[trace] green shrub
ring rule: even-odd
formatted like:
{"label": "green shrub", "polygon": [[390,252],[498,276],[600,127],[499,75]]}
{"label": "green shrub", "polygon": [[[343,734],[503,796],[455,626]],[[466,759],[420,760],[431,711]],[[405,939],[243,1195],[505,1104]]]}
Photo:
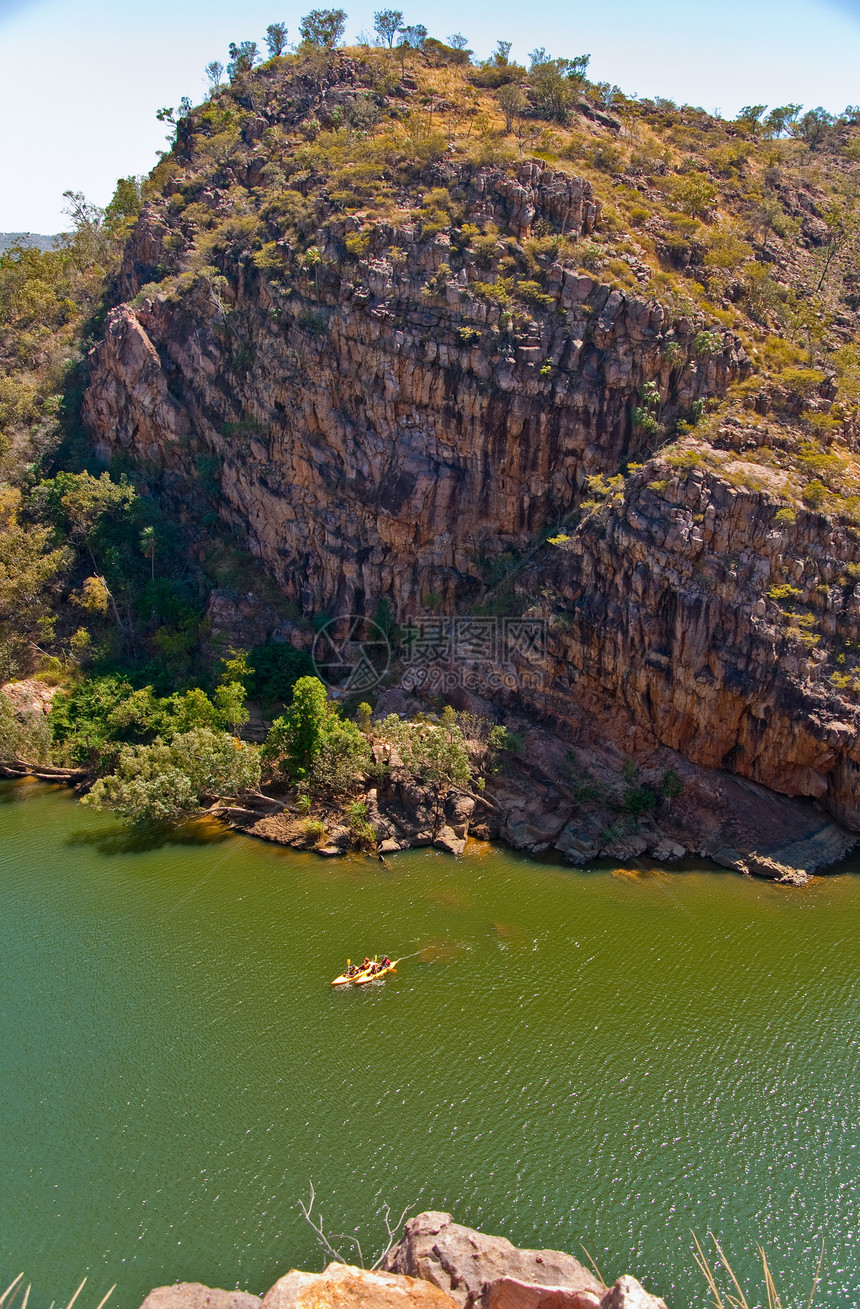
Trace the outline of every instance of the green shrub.
{"label": "green shrub", "polygon": [[790,367],[783,370],[780,379],[784,385],[796,394],[805,398],[809,398],[817,394],[825,379],[825,375],[818,369]]}
{"label": "green shrub", "polygon": [[668,799],[673,799],[678,798],[683,794],[684,786],[676,770],[673,767],[665,772],[661,781],[660,791],[663,796]]}
{"label": "green shrub", "polygon": [[449,705],[438,720],[429,719],[421,722],[405,722],[396,715],[390,715],[378,727],[379,736],[396,746],[404,767],[415,779],[433,786],[438,794],[451,787],[465,787],[471,779],[471,768],[467,745],[455,712]]}
{"label": "green shrub", "polygon": [[802,599],[803,593],[799,588],[789,583],[776,584],[769,588],[767,593],[769,598],[779,603],[790,601],[797,601]]}
{"label": "green shrub", "polygon": [[666,462],[679,470],[688,472],[700,467],[703,461],[703,451],[696,449],[682,449],[666,456]]}
{"label": "green shrub", "polygon": [[827,497],[827,487],[818,479],[813,479],[804,488],[802,494],[803,501],[810,509],[817,510],[821,509],[825,502]]}
{"label": "green shrub", "polygon": [[698,217],[710,211],[717,199],[718,189],[703,172],[694,170],[687,173],[671,177],[665,182],[665,190],[669,201],[672,206],[690,217]]}
{"label": "green shrub", "polygon": [[317,677],[306,676],[298,679],[293,689],[293,699],[287,713],[274,722],[263,746],[263,759],[294,781],[306,781],[312,790],[332,794],[347,792],[360,780],[370,764],[370,745],[356,723],[343,719],[337,706],[329,700],[325,686]]}
{"label": "green shrub", "polygon": [[493,284],[477,281],[471,284],[470,290],[475,295],[504,307],[510,306],[511,300],[511,293],[513,289],[513,279],[504,278]]}
{"label": "green shrub", "polygon": [[646,437],[653,438],[660,434],[662,430],[661,424],[653,412],[641,406],[636,406],[632,413],[632,421],[635,428]]}
{"label": "green shrub", "polygon": [[344,815],[349,826],[352,827],[359,826],[365,822],[367,817],[367,805],[365,801],[355,800],[348,805],[344,811]]}
{"label": "green shrub", "polygon": [[724,346],[723,334],[715,331],[700,331],[693,340],[693,349],[695,354],[700,357],[722,353]]}
{"label": "green shrub", "polygon": [[114,773],[98,780],[82,802],[98,809],[111,809],[126,821],[138,825],[177,823],[221,796],[241,796],[260,786],[260,760],[257,748],[238,741],[231,735],[206,728],[196,728],[175,736],[169,743],[159,738],[149,745],[122,747]]}
{"label": "green shrub", "polygon": [[306,838],[311,844],[319,844],[326,835],[326,830],[324,822],[318,819],[307,819],[303,825],[303,831]]}
{"label": "green shrub", "polygon": [[640,815],[650,812],[656,807],[658,798],[657,794],[651,786],[642,782],[638,769],[632,759],[626,759],[623,768],[623,775],[625,784],[622,795],[622,803],[626,811],[632,815]]}
{"label": "green shrub", "polygon": [[555,297],[544,293],[539,283],[532,280],[524,280],[517,283],[514,288],[514,294],[516,298],[533,308],[546,311],[555,305]]}
{"label": "green shrub", "polygon": [[361,258],[369,253],[371,241],[371,232],[368,230],[360,232],[351,233],[346,236],[345,243],[346,248],[349,254],[356,258]]}

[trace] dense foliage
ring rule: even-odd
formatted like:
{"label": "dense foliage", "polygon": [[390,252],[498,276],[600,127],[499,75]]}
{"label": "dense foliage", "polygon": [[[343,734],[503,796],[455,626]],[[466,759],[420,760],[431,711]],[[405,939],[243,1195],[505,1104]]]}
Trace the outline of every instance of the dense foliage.
{"label": "dense foliage", "polygon": [[367,739],[355,723],[343,718],[336,704],[329,700],[325,685],[315,677],[303,677],[296,682],[291,703],[285,714],[274,722],[263,749],[263,759],[292,781],[306,784],[313,791],[319,793],[348,793],[362,778],[370,762],[370,749]]}
{"label": "dense foliage", "polygon": [[127,821],[138,824],[173,823],[189,816],[221,796],[240,796],[259,787],[261,773],[259,751],[227,734],[204,726],[174,735],[169,742],[158,737],[151,745],[123,746],[114,773],[98,780],[83,802],[97,808],[110,808]]}
{"label": "dense foliage", "polygon": [[160,698],[149,685],[136,689],[117,673],[84,680],[68,692],[58,692],[53,701],[50,717],[53,738],[58,747],[58,758],[73,765],[90,767],[99,772],[111,767],[126,745],[148,744],[157,738],[168,742],[178,735],[197,729],[235,732],[248,718],[244,708],[245,690],[241,683],[232,682],[216,687],[211,697],[198,688]]}

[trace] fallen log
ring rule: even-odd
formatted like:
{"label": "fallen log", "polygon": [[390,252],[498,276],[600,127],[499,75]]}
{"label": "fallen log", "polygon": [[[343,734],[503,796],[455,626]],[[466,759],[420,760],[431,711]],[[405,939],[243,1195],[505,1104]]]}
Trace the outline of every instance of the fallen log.
{"label": "fallen log", "polygon": [[86,769],[76,768],[61,768],[49,765],[32,764],[25,761],[15,760],[0,764],[0,776],[10,779],[22,778],[28,776],[33,776],[39,780],[61,782],[75,784],[85,780],[88,775]]}

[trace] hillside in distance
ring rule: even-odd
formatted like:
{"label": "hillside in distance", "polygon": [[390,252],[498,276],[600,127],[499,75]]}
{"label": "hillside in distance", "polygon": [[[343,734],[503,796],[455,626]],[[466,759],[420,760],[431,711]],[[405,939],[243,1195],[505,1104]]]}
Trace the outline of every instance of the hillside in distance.
{"label": "hillside in distance", "polygon": [[[510,63],[506,47],[477,67],[464,51],[421,37],[411,49],[307,47],[254,68],[234,59],[231,80],[177,120],[174,145],[146,181],[115,271],[106,268],[112,309],[95,324],[81,411],[93,452],[118,475],[131,472],[182,536],[215,632],[248,646],[276,635],[309,646],[315,622],[348,613],[377,618],[398,648],[398,630],[481,619],[497,644],[436,651],[436,678],[407,676],[403,646],[391,680],[420,698],[439,694],[512,723],[524,736],[532,793],[508,805],[500,829],[512,843],[580,858],[664,848],[666,840],[740,864],[763,849],[785,869],[825,864],[850,844],[822,815],[859,831],[860,515],[857,203],[860,185],[860,128],[855,114],[752,106],[733,122],[588,82],[584,59],[558,60],[536,50],[529,69]],[[263,571],[254,601],[223,585],[226,539]],[[541,656],[505,642],[514,622],[539,625]],[[659,778],[679,777],[683,795],[662,794]]]}
{"label": "hillside in distance", "polygon": [[62,234],[49,235],[37,234],[27,232],[7,233],[0,232],[0,253],[4,252],[19,246],[35,248],[42,252],[55,248],[60,241]]}

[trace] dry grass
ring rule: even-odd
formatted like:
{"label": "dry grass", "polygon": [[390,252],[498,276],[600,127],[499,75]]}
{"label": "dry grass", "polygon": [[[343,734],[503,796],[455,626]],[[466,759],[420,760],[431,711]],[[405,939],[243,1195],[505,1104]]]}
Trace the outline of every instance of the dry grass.
{"label": "dry grass", "polygon": [[[746,1294],[721,1246],[712,1233],[708,1234],[732,1286],[732,1291],[721,1291],[717,1282],[715,1271],[704,1252],[698,1238],[692,1233],[696,1248],[695,1258],[713,1298],[714,1309],[750,1309],[750,1305]],[[767,1296],[767,1309],[786,1309],[778,1292],[763,1248],[759,1243],[757,1247],[762,1263],[764,1289]],[[821,1249],[810,1292],[805,1309],[811,1309],[820,1280],[824,1254],[824,1240],[822,1239]]]}
{"label": "dry grass", "polygon": [[[18,1293],[23,1287],[23,1273],[20,1273],[0,1295],[0,1309],[11,1309]],[[81,1293],[88,1279],[85,1276],[64,1309],[72,1309]],[[32,1284],[28,1283],[24,1289],[23,1298],[17,1309],[27,1309]],[[103,1309],[116,1287],[115,1283],[99,1302],[97,1309]],[[50,1309],[54,1309],[54,1301]]]}

